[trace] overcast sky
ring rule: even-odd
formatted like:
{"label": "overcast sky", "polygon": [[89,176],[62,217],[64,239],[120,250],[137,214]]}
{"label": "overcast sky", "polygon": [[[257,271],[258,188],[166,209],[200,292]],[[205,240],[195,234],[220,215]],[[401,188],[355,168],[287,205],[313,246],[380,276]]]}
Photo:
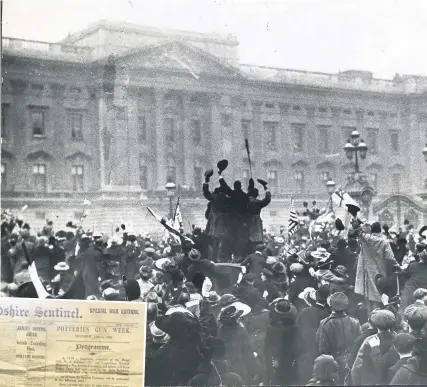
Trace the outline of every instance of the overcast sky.
{"label": "overcast sky", "polygon": [[203,32],[232,33],[240,42],[240,61],[244,63],[325,72],[336,72],[349,69],[357,69],[373,71],[376,77],[391,78],[395,73],[427,75],[427,0],[3,0],[3,36],[46,41],[59,41],[69,33],[75,32],[100,19],[130,22],[158,27]]}

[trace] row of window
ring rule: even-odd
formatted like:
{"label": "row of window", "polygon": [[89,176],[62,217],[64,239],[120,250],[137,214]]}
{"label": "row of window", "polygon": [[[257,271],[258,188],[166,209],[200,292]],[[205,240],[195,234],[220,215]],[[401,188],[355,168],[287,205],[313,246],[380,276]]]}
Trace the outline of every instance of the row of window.
{"label": "row of window", "polygon": [[[73,110],[69,110],[67,116],[67,123],[72,141],[83,141],[84,115],[83,111]],[[42,138],[46,136],[46,120],[47,108],[30,108],[31,129],[33,138]],[[176,120],[172,118],[165,118],[163,123],[166,141],[173,142],[176,140]],[[190,120],[191,134],[194,144],[201,144],[202,140],[201,120],[195,118]],[[137,121],[138,137],[139,143],[144,143],[148,137],[148,127],[146,117],[140,114]],[[7,133],[9,113],[8,105],[2,104],[1,138],[7,138]],[[126,120],[126,114],[117,113],[117,120],[120,121]]]}
{"label": "row of window", "polygon": [[[32,168],[32,180],[33,186],[36,191],[42,192],[46,191],[47,187],[47,171],[46,164],[34,164]],[[71,168],[71,173],[72,187],[73,191],[79,192],[84,191],[84,165],[73,165]],[[2,189],[6,190],[8,186],[7,173],[7,165],[3,163],[1,165],[1,175]]]}
{"label": "row of window", "polygon": [[[333,128],[328,125],[317,125],[317,140],[318,148],[321,153],[329,153],[333,151],[334,135]],[[278,138],[279,122],[274,122],[264,121],[263,125],[266,141],[266,146],[272,150],[277,150],[279,145]],[[306,125],[298,123],[291,123],[291,129],[292,139],[294,150],[298,152],[305,151]],[[378,154],[379,144],[378,138],[379,134],[379,129],[367,128],[365,140],[369,148],[370,154]],[[400,136],[399,132],[395,130],[389,131],[391,151],[397,155],[400,151]],[[242,120],[242,127],[243,135],[247,138],[249,134],[251,122],[250,120]],[[342,127],[345,142],[351,138],[351,134],[357,127]]]}
{"label": "row of window", "polygon": [[[325,114],[330,112],[330,108],[326,107],[322,106],[324,107],[318,107],[317,110],[320,113]],[[274,109],[278,106],[274,103],[268,102],[263,105],[267,109]],[[354,113],[354,110],[349,108],[345,108],[341,110],[344,115],[350,115]],[[378,115],[378,112],[377,112],[370,110],[365,113],[369,117],[374,117]],[[293,105],[292,110],[297,112],[302,111],[303,111],[303,108],[299,105]],[[396,118],[398,117],[398,113],[392,112],[388,113],[384,112],[388,117],[392,118]],[[248,103],[249,102],[245,101],[243,103],[243,107],[248,107]]]}
{"label": "row of window", "polygon": [[[34,164],[32,170],[34,189],[42,192],[47,190],[47,170],[45,164]],[[84,185],[85,171],[83,165],[74,165],[70,168],[73,190],[76,191],[84,191]],[[279,172],[276,170],[268,170],[267,173],[268,184],[273,191],[279,189]],[[296,185],[301,192],[305,190],[306,186],[305,171],[301,170],[295,170],[293,178]],[[148,170],[147,166],[141,164],[139,167],[139,181],[142,189],[148,189]],[[202,178],[203,174],[201,167],[195,166],[193,171],[194,173],[194,187],[201,187],[203,182]],[[391,175],[393,190],[400,193],[401,185],[401,173],[394,173]],[[166,170],[166,177],[167,181],[177,182],[176,166],[168,166]],[[1,166],[1,175],[2,187],[7,187],[7,165],[2,163]],[[374,188],[378,188],[378,173],[373,172],[368,174],[369,181]],[[250,174],[249,170],[242,170],[243,185],[248,186]],[[320,179],[326,183],[331,177],[330,171],[320,171]],[[354,172],[347,172],[347,178],[350,178]]]}

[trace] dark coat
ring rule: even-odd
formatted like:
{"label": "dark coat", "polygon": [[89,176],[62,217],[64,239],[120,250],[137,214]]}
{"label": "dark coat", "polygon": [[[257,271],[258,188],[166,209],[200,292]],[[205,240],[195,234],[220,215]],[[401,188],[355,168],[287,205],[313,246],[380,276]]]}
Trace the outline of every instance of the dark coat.
{"label": "dark coat", "polygon": [[232,290],[232,294],[237,297],[240,301],[247,304],[251,302],[251,300],[256,299],[261,299],[261,295],[258,289],[251,285],[243,281],[242,283],[241,283]]}
{"label": "dark coat", "polygon": [[216,266],[213,262],[206,259],[200,259],[196,261],[192,261],[186,273],[184,271],[184,273],[189,281],[192,281],[192,279],[197,272],[200,272],[211,279],[213,279],[218,273]]}
{"label": "dark coat", "polygon": [[349,356],[348,364],[350,368],[351,369],[362,345],[366,339],[367,338],[377,333],[377,329],[375,328],[368,328],[367,331],[362,333],[355,341],[350,357]]}
{"label": "dark coat", "polygon": [[268,205],[271,201],[271,195],[270,191],[266,191],[265,199],[249,199],[248,208],[249,217],[248,221],[249,233],[249,240],[252,242],[263,242],[263,223],[260,215],[262,209]]}
{"label": "dark coat", "polygon": [[320,354],[325,354],[332,355],[338,363],[339,367],[340,384],[344,383],[344,379],[348,373],[348,362],[354,342],[361,333],[361,329],[360,324],[357,319],[346,315],[343,311],[338,313],[333,312],[329,317],[321,321],[319,328],[316,335],[316,339]]}
{"label": "dark coat", "polygon": [[263,357],[264,353],[263,352],[265,340],[267,329],[269,322],[269,311],[266,309],[259,310],[252,310],[247,316],[243,317],[243,323],[250,337],[251,348],[257,353],[259,357]]}
{"label": "dark coat", "polygon": [[232,190],[228,185],[222,177],[219,181],[222,190],[230,199],[230,211],[234,216],[232,217],[238,216],[242,216],[246,217],[248,215],[249,205],[249,199],[246,193],[241,190]]}
{"label": "dark coat", "polygon": [[299,384],[306,384],[311,376],[315,359],[317,358],[319,354],[316,342],[316,334],[321,321],[328,317],[330,313],[326,307],[318,304],[314,304],[316,305],[308,307],[300,311],[296,324],[298,328],[298,363]]}
{"label": "dark coat", "polygon": [[33,258],[35,262],[37,270],[38,276],[43,280],[51,281],[52,276],[51,254],[50,249],[46,246],[39,245],[34,250]]}
{"label": "dark coat", "polygon": [[8,252],[11,247],[8,241],[8,237],[2,237],[1,242],[1,266],[0,270],[1,280],[3,282],[9,283],[13,281],[13,270],[11,264],[11,260],[10,260]]}
{"label": "dark coat", "polygon": [[201,352],[201,345],[200,326],[196,319],[184,316],[184,322],[180,318],[180,322],[177,326],[172,315],[157,318],[155,323],[157,327],[170,335],[170,340],[151,356],[146,358],[146,376],[145,383],[149,386],[182,386],[187,385],[188,381],[197,374],[197,369],[203,359]]}
{"label": "dark coat", "polygon": [[246,384],[252,384],[255,376],[258,372],[257,362],[250,344],[250,338],[247,331],[242,325],[235,323],[229,323],[225,324],[221,324],[218,331],[218,337],[222,338],[226,343],[226,347],[224,359],[229,365],[230,371],[236,373],[242,377]]}
{"label": "dark coat", "polygon": [[417,356],[413,356],[408,360],[407,364],[403,365],[397,372],[393,379],[390,383],[390,385],[427,385],[427,359]]}
{"label": "dark coat", "polygon": [[272,320],[267,329],[264,353],[266,366],[267,380],[267,384],[276,385],[294,385],[297,380],[296,364],[297,352],[297,327],[293,324],[287,325],[281,320]]}
{"label": "dark coat", "polygon": [[248,255],[248,256],[241,264],[242,266],[246,266],[248,271],[253,273],[256,275],[255,284],[260,284],[261,282],[261,273],[263,269],[266,265],[266,258],[263,254],[259,252],[255,252],[255,253]]}
{"label": "dark coat", "polygon": [[134,279],[137,274],[138,274],[139,270],[138,258],[141,252],[141,250],[139,246],[132,243],[125,246],[125,250],[122,263],[124,271],[124,275],[129,279]]}
{"label": "dark coat", "polygon": [[395,334],[394,332],[380,332],[377,335],[380,340],[380,346],[378,347],[371,348],[369,344],[370,337],[366,338],[359,351],[351,371],[352,383],[365,385],[386,384],[388,383],[388,369],[395,364],[399,357],[396,358],[394,354],[391,350]]}
{"label": "dark coat", "polygon": [[85,297],[92,295],[99,297],[100,295],[98,280],[100,273],[99,269],[104,255],[102,249],[94,245],[92,245],[82,253],[79,258],[81,262],[83,274],[83,280],[85,284]]}
{"label": "dark coat", "polygon": [[394,377],[400,369],[403,366],[407,364],[410,357],[405,357],[407,358],[402,358],[397,361],[393,366],[388,369],[388,380],[387,384],[390,384]]}
{"label": "dark coat", "polygon": [[202,360],[198,344],[192,341],[188,342],[181,340],[176,341],[171,339],[151,356],[148,356],[146,360],[146,384],[150,386],[186,386],[189,380],[196,375],[197,368]]}
{"label": "dark coat", "polygon": [[408,278],[404,286],[402,294],[402,298],[400,306],[400,310],[403,311],[408,306],[415,302],[413,295],[414,291],[419,288],[427,288],[427,263],[419,262],[414,262],[409,265],[405,271],[405,276]]}
{"label": "dark coat", "polygon": [[205,183],[203,185],[203,193],[205,198],[211,203],[211,207],[209,212],[208,219],[206,227],[206,232],[209,236],[217,238],[221,238],[228,235],[229,232],[231,232],[230,222],[229,207],[230,205],[229,200],[224,193],[215,194],[210,192],[209,188],[209,184]]}
{"label": "dark coat", "polygon": [[199,373],[193,378],[189,382],[188,386],[242,386],[245,384],[240,375],[230,372],[228,364],[224,361],[213,360],[215,361],[204,361],[202,366],[198,370]]}

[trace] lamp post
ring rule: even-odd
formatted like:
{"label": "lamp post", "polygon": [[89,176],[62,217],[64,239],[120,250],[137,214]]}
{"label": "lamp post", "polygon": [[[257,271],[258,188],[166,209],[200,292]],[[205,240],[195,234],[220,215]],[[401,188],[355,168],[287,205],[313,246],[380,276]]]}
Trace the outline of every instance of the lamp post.
{"label": "lamp post", "polygon": [[336,184],[331,178],[326,182],[327,191],[330,197],[329,198],[329,205],[331,211],[333,209],[332,202],[332,195],[335,191]]}
{"label": "lamp post", "polygon": [[165,187],[167,191],[167,195],[169,198],[169,203],[170,207],[169,209],[170,215],[169,215],[171,220],[173,220],[174,213],[173,212],[173,207],[172,202],[173,198],[175,195],[176,186],[173,182],[169,181],[165,186]]}
{"label": "lamp post", "polygon": [[360,139],[360,133],[355,129],[351,134],[351,139],[345,144],[344,149],[347,158],[351,161],[353,158],[353,153],[355,156],[355,173],[358,174],[359,172],[359,153],[361,158],[361,159],[365,159],[367,154],[368,148],[366,144],[363,139]]}

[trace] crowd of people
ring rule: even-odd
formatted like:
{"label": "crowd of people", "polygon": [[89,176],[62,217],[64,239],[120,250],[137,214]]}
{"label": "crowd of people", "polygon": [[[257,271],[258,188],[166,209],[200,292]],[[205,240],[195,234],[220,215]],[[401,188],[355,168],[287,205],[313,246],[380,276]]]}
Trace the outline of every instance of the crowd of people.
{"label": "crowd of people", "polygon": [[404,227],[394,230],[379,222],[363,223],[355,216],[346,228],[339,219],[332,218],[313,228],[322,211],[305,207],[298,229],[291,236],[283,226],[277,235],[264,231],[260,212],[272,200],[266,181],[258,180],[265,191],[265,198],[258,199],[259,194],[252,179],[246,193],[237,181],[231,190],[223,176],[226,165],[218,164],[219,186],[211,190],[209,186],[214,171],[206,171],[203,192],[208,202],[206,227],[193,226],[189,233],[173,229],[163,218],[159,225],[170,231],[170,237],[155,241],[148,234],[138,235],[125,224],[119,225],[114,234],[110,236],[69,223],[59,231],[50,219],[39,233],[34,233],[29,224],[13,214],[4,215],[1,231],[1,297],[38,297],[29,269],[34,264],[41,282],[51,297],[147,303],[147,323],[145,384],[151,386],[325,385],[427,384],[427,225],[416,231],[407,221]]}

